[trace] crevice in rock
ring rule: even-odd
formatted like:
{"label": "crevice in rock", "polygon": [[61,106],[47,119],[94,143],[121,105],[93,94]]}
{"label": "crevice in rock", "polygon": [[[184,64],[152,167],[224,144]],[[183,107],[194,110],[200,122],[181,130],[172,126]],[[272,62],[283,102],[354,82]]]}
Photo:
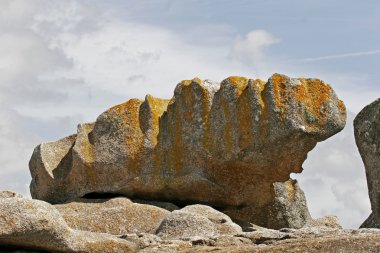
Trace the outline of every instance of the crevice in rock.
{"label": "crevice in rock", "polygon": [[121,194],[114,193],[110,193],[104,192],[106,193],[96,192],[91,192],[93,193],[88,193],[83,196],[82,197],[82,198],[87,199],[109,199],[119,197],[127,197]]}

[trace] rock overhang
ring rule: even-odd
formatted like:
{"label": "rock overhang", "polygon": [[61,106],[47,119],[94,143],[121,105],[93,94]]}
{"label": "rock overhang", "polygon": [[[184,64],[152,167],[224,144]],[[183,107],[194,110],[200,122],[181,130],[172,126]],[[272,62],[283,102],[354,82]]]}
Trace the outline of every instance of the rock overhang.
{"label": "rock overhang", "polygon": [[[36,148],[29,165],[32,175],[31,191],[33,197],[56,203],[94,192],[108,192],[151,199],[181,201],[192,203],[204,203],[221,208],[228,209],[231,216],[249,220],[262,215],[275,200],[275,191],[272,183],[288,181],[291,172],[302,172],[302,164],[308,153],[315,145],[342,130],[345,124],[346,114],[344,105],[329,85],[318,79],[290,78],[284,75],[273,74],[266,83],[260,80],[234,76],[227,78],[220,83],[196,78],[180,82],[175,89],[173,98],[169,100],[156,98],[147,94],[144,101],[133,99],[111,108],[99,116],[95,123],[83,124],[79,125],[77,134],[52,143],[44,144]],[[253,207],[260,211],[252,212]],[[240,211],[248,207],[249,211]],[[229,211],[235,206],[236,211]]]}

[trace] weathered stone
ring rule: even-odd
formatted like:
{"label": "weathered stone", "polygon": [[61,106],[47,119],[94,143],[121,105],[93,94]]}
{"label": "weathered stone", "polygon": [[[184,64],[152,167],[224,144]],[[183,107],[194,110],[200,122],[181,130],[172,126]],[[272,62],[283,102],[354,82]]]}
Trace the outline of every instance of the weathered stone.
{"label": "weathered stone", "polygon": [[[312,221],[312,219],[308,209],[306,199],[304,193],[296,180],[289,179],[289,180],[283,183],[277,182],[273,184],[274,188],[274,199],[265,207],[266,211],[260,213],[261,217],[255,219],[261,221],[260,225],[264,225],[273,229],[288,228],[300,228]],[[249,218],[252,213],[258,213],[253,206],[249,206],[238,209],[224,210],[224,212],[232,217],[247,217],[246,220],[253,220]],[[242,226],[245,231],[250,231],[253,227],[258,225],[240,221]]]}
{"label": "weathered stone", "polygon": [[210,207],[202,205],[191,205],[182,209],[174,211],[167,217],[162,222],[156,232],[157,235],[165,239],[181,239],[190,238],[196,236],[200,237],[205,236],[209,237],[224,234],[236,234],[242,231],[241,227],[231,221],[231,219],[226,215]]}
{"label": "weathered stone", "polygon": [[[232,235],[222,235],[196,236],[185,238],[185,241],[177,240],[152,240],[155,242],[146,245],[140,252],[178,252],[176,253],[193,252],[249,252],[313,252],[317,253],[326,252],[357,252],[361,253],[368,252],[377,252],[380,245],[380,229],[367,229],[351,230],[335,229],[323,226],[317,227],[310,227],[299,229],[283,229],[279,230],[263,229],[253,232],[245,232]],[[185,244],[182,242],[190,242],[190,244]]]}
{"label": "weathered stone", "polygon": [[[66,180],[69,171],[68,168],[71,168],[72,162],[72,156],[71,151],[76,139],[76,135],[71,135],[55,142],[43,143],[39,145],[35,148],[29,163],[29,167],[32,177],[32,181],[30,185],[30,189],[32,197],[50,202],[54,202],[54,198],[65,199],[66,187],[62,182]],[[54,194],[50,193],[54,190]]]}
{"label": "weathered stone", "polygon": [[320,218],[309,220],[304,227],[318,227],[323,226],[321,227],[335,228],[342,229],[342,227],[339,223],[338,217],[333,215],[327,215],[329,216],[324,216]]}
{"label": "weathered stone", "polygon": [[371,213],[367,219],[361,224],[360,228],[379,228],[380,230],[380,222],[377,220],[375,218],[373,213]]}
{"label": "weathered stone", "polygon": [[171,213],[168,217],[163,220],[161,224],[157,230],[157,235],[164,239],[178,239],[189,238],[195,236],[211,236],[219,234],[213,222],[206,217],[198,214],[183,212],[176,210]]}
{"label": "weathered stone", "polygon": [[371,219],[365,222],[361,227],[378,227],[375,225],[380,223],[380,98],[379,98],[362,109],[356,117],[354,121],[354,130],[356,143],[365,166],[368,188],[372,209],[372,215]]}
{"label": "weathered stone", "polygon": [[21,194],[11,191],[0,191],[0,199],[3,198],[22,198],[23,196]]}
{"label": "weathered stone", "polygon": [[55,252],[79,252],[84,253],[99,252],[135,252],[135,245],[132,243],[111,235],[74,230],[69,227],[56,209],[48,203],[37,200],[31,200],[20,197],[8,197],[6,198],[0,198],[0,246],[10,246],[38,250],[45,250]]}
{"label": "weathered stone", "polygon": [[134,233],[154,233],[164,218],[168,216],[170,212],[164,209],[150,205],[134,203],[128,199],[123,197],[117,197],[119,198],[107,199],[78,199],[68,203],[55,205],[55,206],[70,227],[74,229],[81,230],[119,235]]}
{"label": "weathered stone", "polygon": [[196,79],[182,82],[176,86],[173,98],[169,101],[146,96],[145,101],[134,99],[110,109],[99,116],[94,124],[80,125],[77,136],[62,140],[65,144],[55,143],[41,144],[35,151],[30,163],[32,178],[31,191],[33,197],[55,203],[59,203],[91,193],[113,193],[125,195],[129,197],[172,202],[176,204],[204,203],[222,210],[239,222],[248,222],[267,227],[299,227],[306,223],[307,210],[296,210],[297,206],[286,200],[278,206],[287,213],[269,218],[268,211],[276,202],[277,187],[273,183],[287,181],[291,172],[299,173],[308,153],[315,145],[338,132],[344,127],[346,114],[343,102],[339,100],[330,86],[317,79],[291,78],[275,73],[267,82],[240,77],[229,77],[220,84]]}

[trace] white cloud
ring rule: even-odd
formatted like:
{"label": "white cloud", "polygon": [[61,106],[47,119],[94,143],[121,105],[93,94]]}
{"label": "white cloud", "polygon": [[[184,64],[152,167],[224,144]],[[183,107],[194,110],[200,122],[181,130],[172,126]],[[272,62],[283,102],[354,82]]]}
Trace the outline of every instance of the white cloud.
{"label": "white cloud", "polygon": [[232,59],[240,61],[248,65],[256,68],[260,67],[266,61],[265,56],[265,49],[272,45],[280,42],[280,40],[273,35],[268,32],[264,30],[255,30],[250,32],[243,38],[239,38],[232,49],[231,54]]}

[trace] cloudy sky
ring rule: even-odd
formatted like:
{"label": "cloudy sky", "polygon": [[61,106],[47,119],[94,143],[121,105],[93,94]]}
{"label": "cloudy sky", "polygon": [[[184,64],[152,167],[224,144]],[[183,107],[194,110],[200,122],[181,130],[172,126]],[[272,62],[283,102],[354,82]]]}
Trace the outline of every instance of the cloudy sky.
{"label": "cloudy sky", "polygon": [[75,132],[78,122],[94,121],[97,115],[111,106],[135,97],[142,98],[148,93],[159,97],[170,98],[175,86],[180,80],[198,77],[220,81],[230,75],[241,75],[266,80],[273,72],[282,73],[294,77],[318,77],[330,83],[349,110],[347,126],[342,132],[320,144],[311,152],[304,164],[304,172],[296,176],[305,192],[311,212],[314,217],[330,214],[336,214],[345,227],[358,227],[370,212],[364,169],[353,138],[352,120],[361,108],[380,96],[380,84],[377,77],[380,64],[380,2],[376,0],[359,1],[351,0],[318,1],[314,0],[267,1],[251,0],[178,1],[170,0],[108,1],[0,0],[0,189],[12,189],[27,195],[30,178],[28,163],[34,147],[41,142],[51,141]]}

